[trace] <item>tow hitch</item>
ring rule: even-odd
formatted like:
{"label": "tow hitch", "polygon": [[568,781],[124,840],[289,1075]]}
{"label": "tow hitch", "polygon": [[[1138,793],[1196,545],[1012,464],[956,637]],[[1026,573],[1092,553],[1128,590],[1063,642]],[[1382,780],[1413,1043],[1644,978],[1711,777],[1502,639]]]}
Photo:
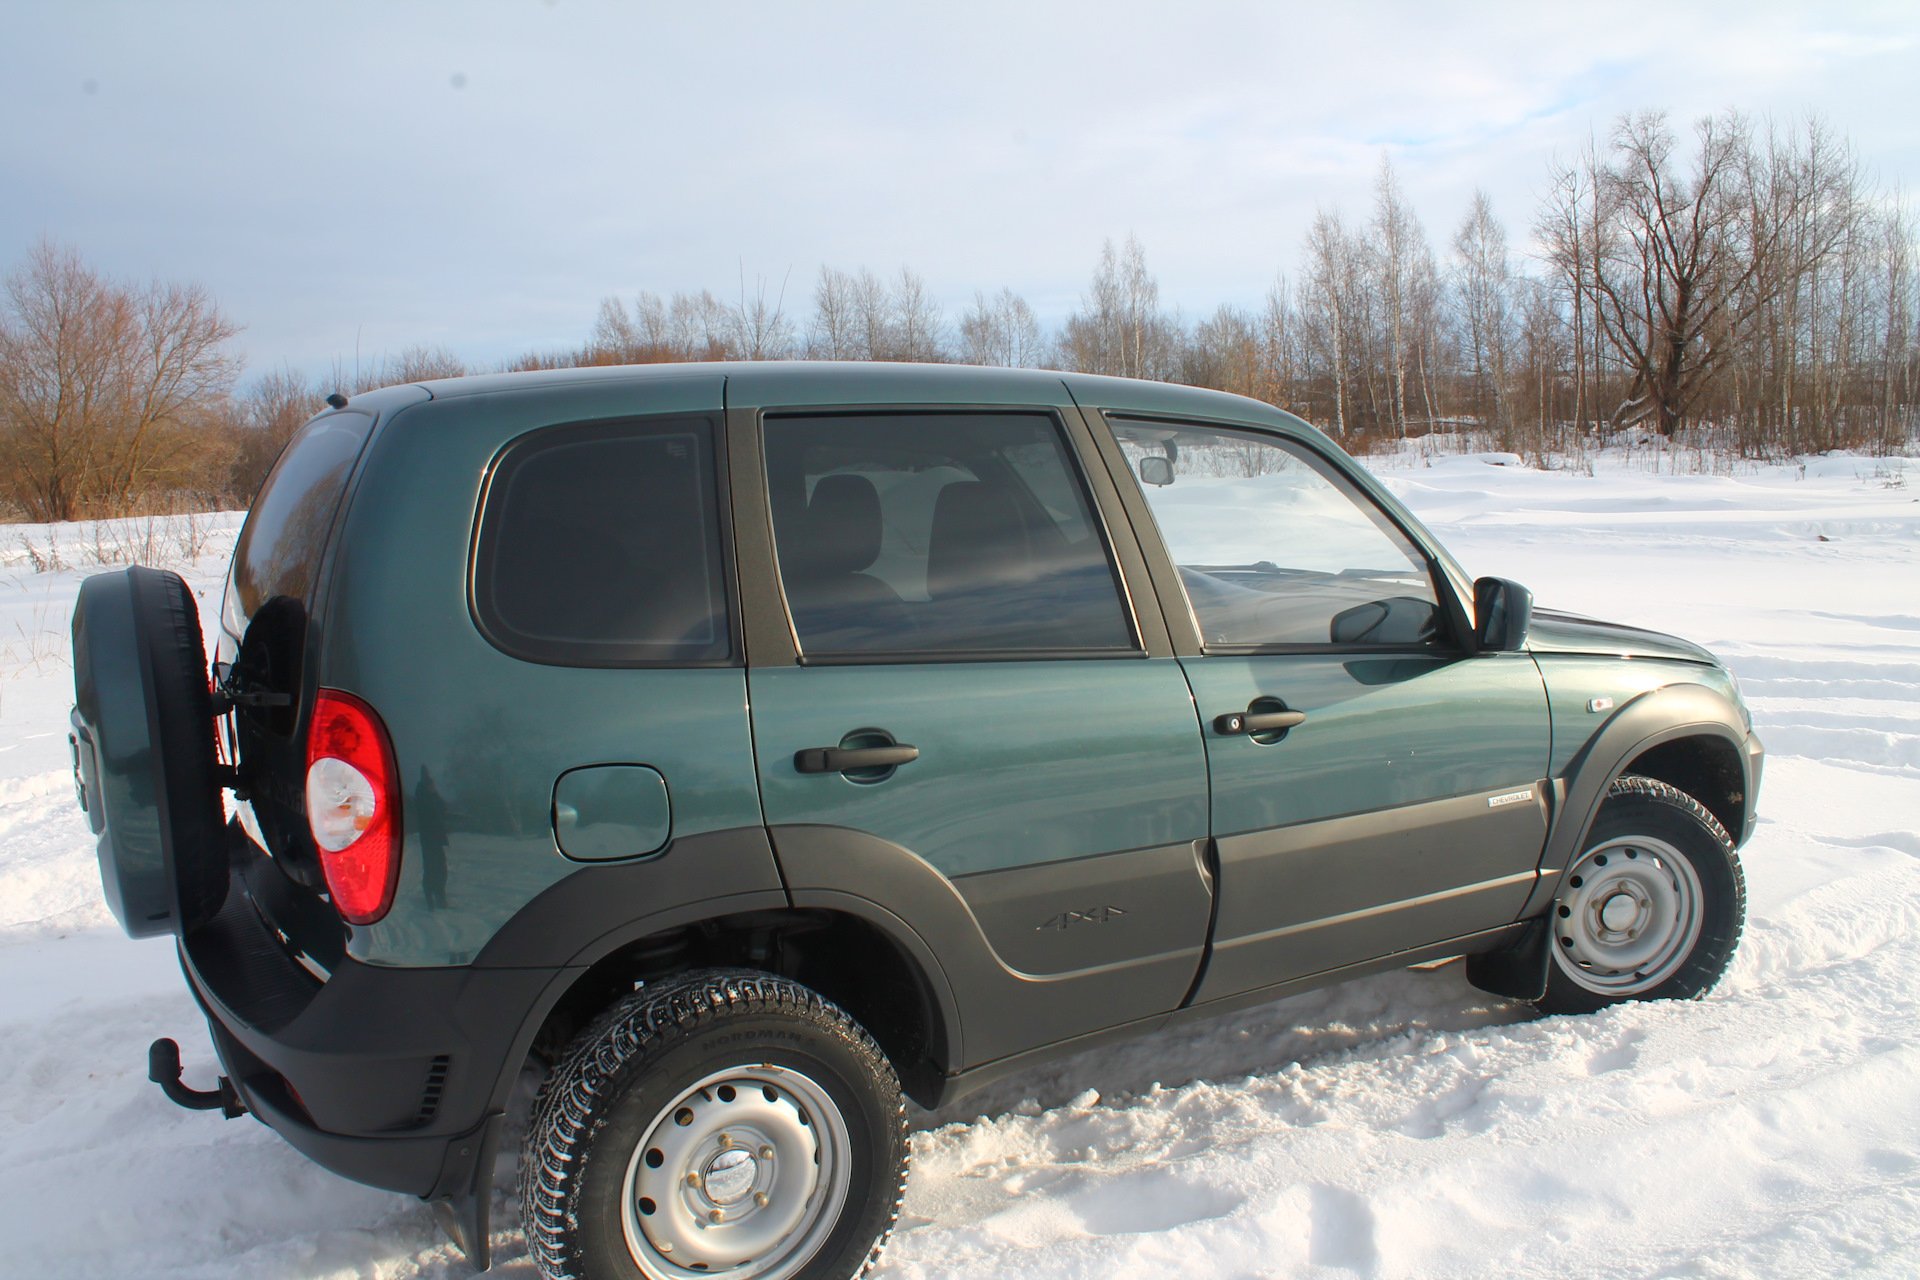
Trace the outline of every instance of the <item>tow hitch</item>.
{"label": "tow hitch", "polygon": [[248,1114],[248,1109],[229,1079],[222,1075],[215,1090],[205,1091],[191,1089],[183,1083],[179,1046],[170,1037],[153,1041],[149,1049],[149,1079],[158,1084],[169,1099],[183,1108],[194,1110],[219,1110],[228,1120]]}

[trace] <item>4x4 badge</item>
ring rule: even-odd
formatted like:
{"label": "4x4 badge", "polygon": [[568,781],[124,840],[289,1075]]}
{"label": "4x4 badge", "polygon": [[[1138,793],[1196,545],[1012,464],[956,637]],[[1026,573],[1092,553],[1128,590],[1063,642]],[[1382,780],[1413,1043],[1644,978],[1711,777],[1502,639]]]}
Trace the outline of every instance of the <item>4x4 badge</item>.
{"label": "4x4 badge", "polygon": [[1071,910],[1057,914],[1038,926],[1035,931],[1064,930],[1075,924],[1103,924],[1129,913],[1123,909],[1109,905],[1081,911]]}

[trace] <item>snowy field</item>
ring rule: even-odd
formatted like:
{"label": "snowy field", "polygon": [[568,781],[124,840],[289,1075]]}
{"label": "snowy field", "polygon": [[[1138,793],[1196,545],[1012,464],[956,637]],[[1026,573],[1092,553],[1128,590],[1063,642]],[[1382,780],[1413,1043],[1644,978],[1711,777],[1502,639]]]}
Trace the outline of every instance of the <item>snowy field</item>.
{"label": "snowy field", "polygon": [[[906,1210],[880,1275],[892,1280],[975,1277],[1582,1277],[1920,1275],[1920,547],[1920,466],[1843,457],[1724,476],[1662,476],[1601,456],[1597,476],[1539,472],[1485,458],[1406,459],[1383,474],[1473,572],[1519,578],[1547,605],[1680,633],[1713,647],[1739,675],[1770,753],[1757,833],[1744,853],[1751,896],[1747,938],[1729,976],[1707,1000],[1548,1020],[1470,989],[1458,963],[1361,981],[1013,1078],[941,1115],[920,1116]],[[0,529],[0,1276],[31,1277],[449,1277],[464,1271],[418,1202],[348,1184],[313,1167],[258,1124],[177,1110],[145,1078],[145,1045],[160,1034],[181,1039],[191,1084],[210,1084],[214,1060],[166,942],[128,942],[108,918],[65,760],[68,613],[93,537],[67,531],[49,558],[47,529]],[[170,541],[211,615],[237,518],[221,515]],[[496,1275],[531,1277],[513,1221],[511,1158],[498,1174]]]}

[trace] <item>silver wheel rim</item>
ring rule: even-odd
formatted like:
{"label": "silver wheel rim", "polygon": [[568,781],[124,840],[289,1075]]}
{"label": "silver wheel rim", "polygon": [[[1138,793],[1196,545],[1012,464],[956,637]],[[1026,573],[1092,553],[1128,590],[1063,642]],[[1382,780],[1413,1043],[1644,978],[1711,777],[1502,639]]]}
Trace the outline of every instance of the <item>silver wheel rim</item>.
{"label": "silver wheel rim", "polygon": [[1578,986],[1596,994],[1618,997],[1645,993],[1671,978],[1691,955],[1702,929],[1702,889],[1692,863],[1666,842],[1644,837],[1625,837],[1599,845],[1582,856],[1562,879],[1552,918],[1555,957],[1561,971]]}
{"label": "silver wheel rim", "polygon": [[820,1249],[846,1204],[850,1175],[850,1141],[844,1117],[824,1088],[802,1073],[770,1063],[717,1071],[687,1089],[655,1118],[629,1159],[622,1192],[622,1222],[628,1250],[642,1274],[652,1280],[692,1280],[722,1276],[745,1280],[784,1280],[800,1271]]}

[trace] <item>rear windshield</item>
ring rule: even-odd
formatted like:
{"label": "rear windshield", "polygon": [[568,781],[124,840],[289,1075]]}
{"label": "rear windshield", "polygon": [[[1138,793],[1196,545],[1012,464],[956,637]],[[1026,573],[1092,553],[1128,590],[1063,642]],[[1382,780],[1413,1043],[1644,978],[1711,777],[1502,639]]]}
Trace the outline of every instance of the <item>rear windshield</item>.
{"label": "rear windshield", "polygon": [[330,530],[356,459],[371,430],[372,418],[363,413],[337,412],[315,419],[296,434],[268,476],[243,527],[235,551],[223,608],[222,627],[233,646],[239,646],[249,623],[269,601],[284,600],[299,604],[301,616],[311,605]]}

